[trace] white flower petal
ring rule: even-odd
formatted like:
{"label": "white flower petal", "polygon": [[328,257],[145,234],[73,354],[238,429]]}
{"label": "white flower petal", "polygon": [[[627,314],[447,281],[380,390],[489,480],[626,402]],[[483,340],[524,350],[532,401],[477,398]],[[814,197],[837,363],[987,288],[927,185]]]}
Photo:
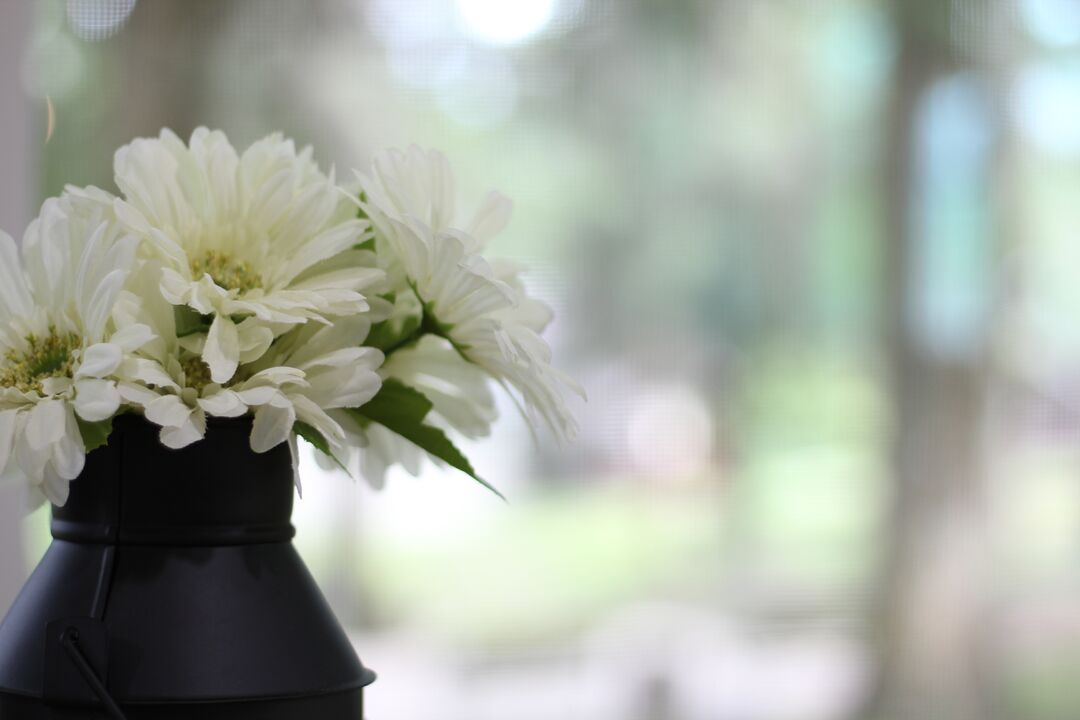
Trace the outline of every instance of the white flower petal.
{"label": "white flower petal", "polygon": [[27,287],[23,266],[17,247],[13,239],[5,233],[0,232],[0,310],[6,316],[25,317],[30,315],[34,304]]}
{"label": "white flower petal", "polygon": [[138,323],[125,327],[113,334],[109,341],[118,346],[124,351],[130,353],[140,349],[150,342],[155,338],[155,334],[151,328],[144,324]]}
{"label": "white flower petal", "polygon": [[274,340],[274,332],[269,328],[264,326],[256,318],[247,318],[237,326],[239,349],[239,358],[241,362],[246,363],[253,362],[263,356]]}
{"label": "white flower petal", "polygon": [[207,334],[203,333],[194,333],[177,339],[179,347],[193,354],[201,356],[206,345]]}
{"label": "white flower petal", "polygon": [[162,396],[152,390],[141,385],[129,382],[119,382],[117,388],[123,401],[131,405],[144,408]]}
{"label": "white flower petal", "polygon": [[487,196],[466,230],[471,237],[475,238],[479,245],[478,250],[488,243],[488,241],[504,229],[509,222],[513,209],[512,200],[494,191]]}
{"label": "white flower petal", "polygon": [[228,291],[218,286],[210,276],[204,273],[200,278],[195,279],[193,283],[188,286],[188,297],[187,304],[201,314],[208,315],[221,310],[222,304],[228,300]]}
{"label": "white flower petal", "polygon": [[290,402],[286,407],[277,407],[273,405],[265,405],[256,411],[250,440],[252,449],[257,453],[264,453],[287,441],[292,431],[296,416],[293,406]]}
{"label": "white flower petal", "polygon": [[110,418],[118,411],[122,399],[114,381],[92,378],[76,380],[75,389],[74,407],[80,418],[90,422],[99,422]]}
{"label": "white flower petal", "polygon": [[47,499],[54,505],[61,508],[66,502],[69,496],[70,486],[70,480],[61,476],[60,473],[50,464],[46,464],[42,471],[41,478],[41,489],[44,493]]}
{"label": "white flower petal", "polygon": [[232,418],[242,416],[248,412],[248,407],[236,392],[229,390],[221,390],[213,394],[198,400],[199,406],[209,415],[217,417]]}
{"label": "white flower petal", "polygon": [[185,422],[178,426],[172,427],[163,427],[160,433],[160,439],[163,445],[171,449],[181,449],[201,440],[205,436],[206,428],[206,419],[204,414],[200,412],[193,412]]}
{"label": "white flower petal", "polygon": [[334,289],[357,291],[370,287],[385,279],[385,273],[382,269],[363,267],[347,267],[330,272],[313,275],[290,285],[291,290],[309,290],[317,292]]}
{"label": "white flower petal", "polygon": [[367,364],[365,360],[371,360],[374,366],[381,364],[382,352],[373,348],[348,347],[335,350],[312,359],[304,363],[301,369],[307,372],[317,369],[337,368],[351,366],[361,363]]}
{"label": "white flower petal", "polygon": [[147,420],[163,427],[179,427],[188,422],[193,410],[178,397],[173,394],[159,397],[145,407],[144,413]]}
{"label": "white flower petal", "polygon": [[43,473],[51,452],[51,447],[47,445],[40,449],[33,447],[26,429],[26,425],[29,421],[29,413],[27,413],[25,421],[20,417],[21,428],[17,430],[14,448],[14,458],[18,468],[18,472],[34,483],[42,482]]}
{"label": "white flower petal", "polygon": [[340,253],[354,246],[360,239],[367,226],[362,220],[352,220],[336,226],[311,239],[304,247],[299,250],[285,266],[281,268],[274,281],[281,283],[288,283],[317,263]]}
{"label": "white flower petal", "polygon": [[72,480],[78,477],[84,468],[86,455],[85,446],[74,413],[69,410],[66,414],[66,432],[61,441],[54,444],[52,453],[51,464],[62,478]]}
{"label": "white flower petal", "polygon": [[83,353],[82,360],[75,374],[75,378],[102,378],[112,374],[118,369],[123,358],[123,347],[110,343],[100,343],[88,347]]}
{"label": "white flower petal", "polygon": [[244,383],[243,387],[247,389],[267,385],[275,387],[281,387],[287,385],[306,385],[306,373],[297,367],[276,366],[261,371],[257,373]]}
{"label": "white flower petal", "polygon": [[293,471],[294,483],[297,489],[298,496],[302,497],[303,492],[301,479],[299,469],[300,462],[298,444],[296,435],[292,434],[289,438],[289,445]]}
{"label": "white flower petal", "polygon": [[85,308],[80,308],[82,312],[85,338],[92,341],[97,341],[103,337],[106,324],[125,281],[128,273],[127,269],[117,269],[105,276],[96,287],[91,298]]}
{"label": "white flower petal", "polygon": [[358,407],[370,401],[377,393],[381,386],[381,379],[377,372],[357,364],[349,366],[331,368],[311,375],[310,389],[306,394],[313,400],[326,409],[346,407]]}
{"label": "white flower petal", "polygon": [[160,283],[160,291],[163,297],[170,303],[174,305],[186,305],[190,294],[189,287],[189,282],[178,272],[170,268],[163,268],[161,272]]}
{"label": "white flower petal", "polygon": [[69,377],[49,377],[41,380],[42,394],[47,397],[57,397],[67,395],[73,386],[73,379]]}
{"label": "white flower petal", "polygon": [[229,381],[235,373],[239,363],[240,349],[237,327],[230,318],[219,314],[215,316],[207,337],[202,356],[203,360],[210,369],[212,379],[215,383],[223,384]]}
{"label": "white flower petal", "polygon": [[332,447],[339,447],[344,443],[346,438],[344,430],[336,421],[314,402],[302,395],[294,395],[289,397],[294,405],[297,418],[312,426],[329,442]]}
{"label": "white flower petal", "polygon": [[237,393],[241,401],[250,407],[260,406],[269,404],[273,401],[275,397],[280,396],[281,392],[276,388],[271,386],[260,386],[242,390]]}
{"label": "white flower petal", "polygon": [[30,449],[36,452],[41,452],[56,442],[62,437],[65,430],[65,404],[58,400],[45,400],[36,404],[30,412],[25,430],[26,442]]}
{"label": "white flower petal", "polygon": [[179,390],[179,386],[160,364],[156,361],[137,357],[129,357],[124,360],[117,373],[124,381],[136,381],[145,385],[166,389]]}

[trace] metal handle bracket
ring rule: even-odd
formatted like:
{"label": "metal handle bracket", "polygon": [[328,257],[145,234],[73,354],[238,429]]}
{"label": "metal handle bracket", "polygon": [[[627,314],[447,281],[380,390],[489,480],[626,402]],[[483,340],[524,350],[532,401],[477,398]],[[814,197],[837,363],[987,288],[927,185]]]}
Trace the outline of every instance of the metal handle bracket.
{"label": "metal handle bracket", "polygon": [[51,705],[75,707],[103,707],[113,720],[126,720],[126,716],[108,691],[106,684],[108,659],[108,642],[104,624],[97,619],[72,617],[56,620],[48,624],[47,631],[44,685],[44,700]]}

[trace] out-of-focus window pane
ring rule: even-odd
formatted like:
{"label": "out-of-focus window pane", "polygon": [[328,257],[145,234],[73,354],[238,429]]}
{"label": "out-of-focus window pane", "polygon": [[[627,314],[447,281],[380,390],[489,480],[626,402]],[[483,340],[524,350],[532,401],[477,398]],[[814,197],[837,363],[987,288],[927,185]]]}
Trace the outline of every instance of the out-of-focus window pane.
{"label": "out-of-focus window pane", "polygon": [[[531,265],[530,286],[559,313],[551,337],[558,362],[588,388],[579,442],[565,449],[534,442],[509,402],[493,438],[465,447],[479,471],[512,498],[505,506],[462,476],[429,465],[417,479],[397,472],[381,494],[305,460],[306,492],[296,514],[301,551],[379,681],[367,691],[371,717],[383,720],[825,720],[833,717],[1070,720],[1080,711],[1080,281],[1080,11],[1072,0],[315,0],[40,0],[19,72],[42,129],[35,151],[42,198],[70,183],[111,186],[112,151],[135,136],[218,126],[240,145],[277,129],[314,146],[318,160],[343,176],[378,148],[415,142],[445,150],[458,172],[464,203],[495,187],[516,200],[514,221],[491,251]],[[43,549],[43,515],[27,525],[31,559]]]}

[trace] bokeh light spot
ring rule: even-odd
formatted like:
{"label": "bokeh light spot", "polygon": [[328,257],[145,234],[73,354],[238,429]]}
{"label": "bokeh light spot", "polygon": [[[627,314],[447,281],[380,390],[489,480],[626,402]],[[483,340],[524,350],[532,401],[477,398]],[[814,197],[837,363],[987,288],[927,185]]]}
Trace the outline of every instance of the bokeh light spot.
{"label": "bokeh light spot", "polygon": [[100,41],[112,36],[121,29],[134,9],[137,0],[68,0],[67,5],[68,20],[73,33],[81,39],[89,41]]}
{"label": "bokeh light spot", "polygon": [[458,13],[468,34],[479,40],[496,44],[515,44],[525,41],[543,30],[552,19],[555,9],[555,0],[517,0],[513,2],[506,2],[502,0],[456,0]]}
{"label": "bokeh light spot", "polygon": [[696,475],[707,469],[713,451],[714,427],[710,411],[699,393],[684,384],[674,383],[649,388],[639,396],[633,406],[627,429],[628,451],[632,466],[638,471],[652,477],[678,480]]}

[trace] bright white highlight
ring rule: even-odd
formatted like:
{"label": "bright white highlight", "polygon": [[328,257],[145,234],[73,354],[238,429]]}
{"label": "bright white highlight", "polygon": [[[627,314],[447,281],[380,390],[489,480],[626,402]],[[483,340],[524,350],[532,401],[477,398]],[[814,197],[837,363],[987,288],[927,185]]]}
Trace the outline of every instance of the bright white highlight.
{"label": "bright white highlight", "polygon": [[1023,0],[1019,6],[1020,14],[1029,32],[1041,42],[1054,47],[1066,47],[1080,42],[1080,5],[1073,0]]}
{"label": "bright white highlight", "polygon": [[495,44],[506,45],[521,43],[542,31],[552,19],[555,9],[555,0],[456,0],[457,10],[467,33],[479,40]]}
{"label": "bright white highlight", "polygon": [[1031,63],[1019,72],[1014,90],[1012,108],[1017,117],[1018,126],[1024,138],[1037,148],[1050,154],[1070,158],[1080,157],[1080,128],[1074,120],[1080,110],[1080,81],[1075,66],[1052,62]]}

